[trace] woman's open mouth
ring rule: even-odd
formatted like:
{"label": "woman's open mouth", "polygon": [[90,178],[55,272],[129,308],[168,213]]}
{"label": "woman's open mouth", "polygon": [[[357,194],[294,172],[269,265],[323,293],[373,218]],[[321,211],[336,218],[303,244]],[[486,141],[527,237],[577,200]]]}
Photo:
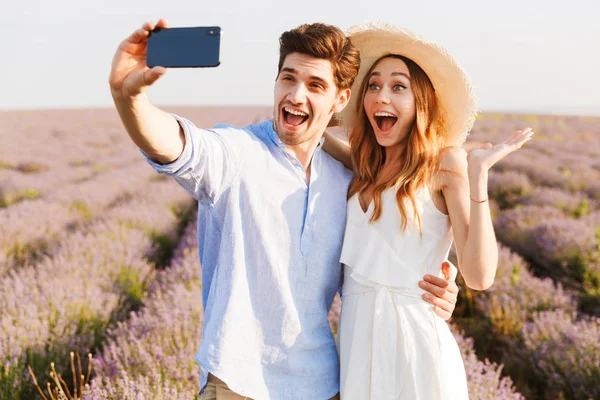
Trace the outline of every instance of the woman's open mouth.
{"label": "woman's open mouth", "polygon": [[377,112],[374,117],[378,127],[382,133],[386,133],[390,131],[398,120],[398,117],[390,113],[384,112]]}
{"label": "woman's open mouth", "polygon": [[284,107],[282,108],[284,122],[288,125],[296,127],[301,125],[308,119],[309,115],[302,111],[288,107]]}

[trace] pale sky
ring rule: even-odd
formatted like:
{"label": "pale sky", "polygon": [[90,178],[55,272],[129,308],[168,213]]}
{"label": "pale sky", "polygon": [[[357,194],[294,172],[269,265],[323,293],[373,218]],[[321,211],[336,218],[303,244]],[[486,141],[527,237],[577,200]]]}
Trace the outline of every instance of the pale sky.
{"label": "pale sky", "polygon": [[0,110],[34,108],[111,107],[112,103],[107,82],[112,57],[120,41],[148,20],[155,21],[162,17],[167,18],[171,26],[192,26],[217,25],[222,27],[221,67],[209,69],[170,70],[149,92],[151,100],[158,105],[272,105],[274,80],[277,70],[279,35],[284,31],[306,22],[324,22],[336,25],[345,30],[354,25],[372,21],[382,21],[413,30],[427,39],[445,46],[458,60],[472,80],[482,111],[600,115],[600,0],[520,0],[486,1],[368,0],[339,2],[323,0],[278,1],[268,0],[51,0],[0,0]]}

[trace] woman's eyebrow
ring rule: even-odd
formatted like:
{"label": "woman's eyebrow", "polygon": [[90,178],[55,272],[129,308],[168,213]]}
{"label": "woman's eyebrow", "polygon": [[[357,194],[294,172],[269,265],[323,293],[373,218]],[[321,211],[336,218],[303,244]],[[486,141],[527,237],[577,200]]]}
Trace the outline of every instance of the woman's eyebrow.
{"label": "woman's eyebrow", "polygon": [[[410,77],[407,73],[401,72],[394,72],[390,75],[393,76],[403,76],[407,78],[408,79],[410,79]],[[381,73],[377,71],[375,71],[370,74],[369,78],[376,76],[378,77],[381,76]]]}
{"label": "woman's eyebrow", "polygon": [[395,76],[403,76],[407,78],[408,79],[410,79],[410,76],[407,74],[403,72],[394,72],[390,75]]}

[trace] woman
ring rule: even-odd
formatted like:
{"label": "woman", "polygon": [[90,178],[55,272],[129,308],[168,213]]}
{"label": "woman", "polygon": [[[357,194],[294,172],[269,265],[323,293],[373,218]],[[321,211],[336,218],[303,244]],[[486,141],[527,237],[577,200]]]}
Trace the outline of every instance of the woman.
{"label": "woman", "polygon": [[411,34],[389,26],[371,27],[354,30],[350,40],[361,52],[361,68],[352,92],[354,97],[340,118],[348,129],[352,161],[356,174],[349,191],[346,231],[341,259],[345,269],[339,337],[341,372],[341,395],[343,400],[434,399],[464,399],[468,397],[465,373],[458,347],[446,323],[433,312],[432,306],[421,300],[422,291],[415,289],[421,276],[427,273],[436,275],[453,242],[456,246],[459,269],[467,285],[473,289],[484,290],[493,284],[497,263],[497,246],[487,200],[487,173],[491,166],[530,139],[533,132],[529,129],[515,132],[506,142],[495,146],[488,144],[467,154],[461,147],[475,119],[476,107],[470,84],[463,71],[446,51]]}

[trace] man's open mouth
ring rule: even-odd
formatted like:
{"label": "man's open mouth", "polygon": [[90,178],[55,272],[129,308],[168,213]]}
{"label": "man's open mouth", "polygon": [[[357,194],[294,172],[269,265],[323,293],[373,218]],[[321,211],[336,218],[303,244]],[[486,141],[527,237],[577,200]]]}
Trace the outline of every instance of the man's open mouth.
{"label": "man's open mouth", "polygon": [[393,128],[398,119],[395,115],[385,112],[376,112],[375,115],[375,119],[377,124],[379,128],[382,132],[387,132]]}
{"label": "man's open mouth", "polygon": [[283,117],[286,124],[293,126],[299,126],[307,120],[309,116],[307,113],[288,107],[283,107]]}

